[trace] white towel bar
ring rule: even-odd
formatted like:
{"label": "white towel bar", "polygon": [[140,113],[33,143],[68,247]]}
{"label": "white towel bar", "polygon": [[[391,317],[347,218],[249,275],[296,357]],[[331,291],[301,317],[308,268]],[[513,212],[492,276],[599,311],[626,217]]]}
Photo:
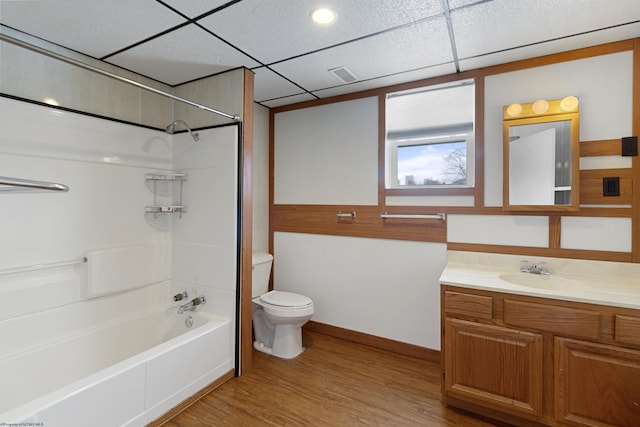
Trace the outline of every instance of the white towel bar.
{"label": "white towel bar", "polygon": [[79,259],[50,263],[38,264],[27,266],[16,267],[5,269],[0,270],[0,275],[19,273],[27,272],[45,269],[62,267],[79,265],[87,262],[87,257],[82,257],[84,258]]}

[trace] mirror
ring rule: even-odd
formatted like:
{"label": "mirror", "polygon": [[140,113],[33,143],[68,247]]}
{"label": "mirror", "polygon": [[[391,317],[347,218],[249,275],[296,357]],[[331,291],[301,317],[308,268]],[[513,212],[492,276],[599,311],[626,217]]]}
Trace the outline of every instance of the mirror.
{"label": "mirror", "polygon": [[579,122],[578,99],[572,96],[559,100],[547,101],[541,100],[528,104],[512,104],[503,108],[503,197],[505,210],[579,210]]}

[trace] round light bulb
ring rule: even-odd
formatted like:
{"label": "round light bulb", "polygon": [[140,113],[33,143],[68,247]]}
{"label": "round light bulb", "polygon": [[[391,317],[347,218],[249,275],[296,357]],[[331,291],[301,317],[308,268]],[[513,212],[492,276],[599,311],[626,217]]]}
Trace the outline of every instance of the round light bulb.
{"label": "round light bulb", "polygon": [[523,109],[522,105],[517,103],[513,103],[515,104],[510,104],[507,108],[506,112],[507,116],[511,117],[515,117],[521,114]]}
{"label": "round light bulb", "polygon": [[314,23],[321,25],[328,25],[334,22],[336,18],[336,14],[332,10],[325,8],[320,8],[315,10],[311,14],[311,18]]}
{"label": "round light bulb", "polygon": [[532,106],[532,111],[536,114],[540,114],[544,113],[548,110],[549,106],[548,102],[544,100],[539,100],[535,102],[534,102]]}
{"label": "round light bulb", "polygon": [[560,103],[560,107],[562,110],[567,112],[575,110],[577,107],[579,102],[577,97],[573,96],[566,96],[568,97],[563,98]]}

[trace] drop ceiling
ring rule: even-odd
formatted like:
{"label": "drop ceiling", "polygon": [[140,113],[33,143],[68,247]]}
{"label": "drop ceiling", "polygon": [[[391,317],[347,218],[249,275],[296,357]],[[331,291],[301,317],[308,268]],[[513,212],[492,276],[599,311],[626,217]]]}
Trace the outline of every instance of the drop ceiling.
{"label": "drop ceiling", "polygon": [[[640,37],[640,0],[258,0],[64,0],[18,1],[0,0],[0,24],[124,68],[173,86],[244,66],[255,73],[255,101],[265,106],[273,107],[369,89],[626,39]],[[312,24],[310,13],[319,6],[331,7],[338,16],[329,27]],[[359,80],[346,84],[330,70],[346,67]]]}

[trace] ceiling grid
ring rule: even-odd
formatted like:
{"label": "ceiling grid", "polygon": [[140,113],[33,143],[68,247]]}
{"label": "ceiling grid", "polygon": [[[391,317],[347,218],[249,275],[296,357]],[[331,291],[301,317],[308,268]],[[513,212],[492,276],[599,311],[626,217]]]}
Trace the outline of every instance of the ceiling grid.
{"label": "ceiling grid", "polygon": [[[539,0],[524,3],[520,0],[376,0],[324,1],[323,5],[333,9],[338,19],[331,25],[317,26],[309,18],[318,2],[314,0],[194,0],[187,2],[179,0],[65,0],[61,1],[0,1],[0,29],[8,27],[174,86],[241,67],[255,72],[255,100],[264,106],[273,107],[401,83],[636,37],[640,36],[640,1],[634,0]],[[330,71],[342,67],[351,71],[359,80],[348,83],[340,82]]]}

